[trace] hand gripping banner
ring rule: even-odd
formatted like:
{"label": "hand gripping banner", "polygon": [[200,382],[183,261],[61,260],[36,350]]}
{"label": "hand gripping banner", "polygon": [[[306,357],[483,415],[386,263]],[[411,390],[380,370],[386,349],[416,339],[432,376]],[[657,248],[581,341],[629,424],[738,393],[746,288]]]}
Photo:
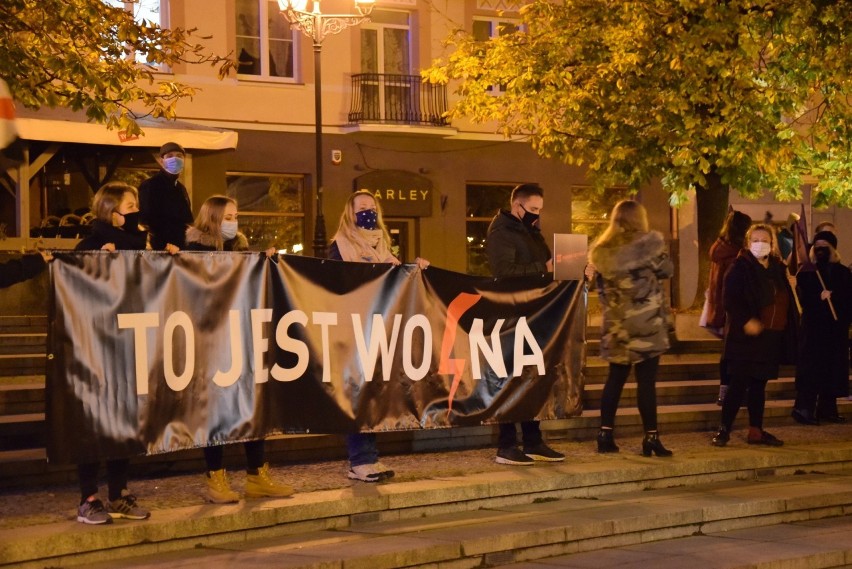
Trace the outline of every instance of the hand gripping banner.
{"label": "hand gripping banner", "polygon": [[415,265],[390,266],[286,256],[271,260],[258,253],[182,253],[174,257],[155,251],[57,253],[51,267],[52,298],[48,339],[47,416],[49,427],[48,457],[51,461],[67,462],[163,452],[259,438],[276,433],[336,433],[444,428],[535,419],[565,418],[580,413],[584,359],[585,297],[581,282],[553,282],[549,276],[502,279],[470,277],[433,267],[420,271]]}

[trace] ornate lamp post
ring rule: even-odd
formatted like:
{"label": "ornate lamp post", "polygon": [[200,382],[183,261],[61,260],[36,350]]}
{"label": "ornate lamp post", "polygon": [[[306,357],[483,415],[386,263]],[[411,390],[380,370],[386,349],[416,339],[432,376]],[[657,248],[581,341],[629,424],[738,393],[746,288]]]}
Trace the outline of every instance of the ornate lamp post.
{"label": "ornate lamp post", "polygon": [[[338,34],[348,27],[357,25],[369,19],[375,0],[353,0],[358,14],[323,14],[320,9],[320,0],[282,0],[278,0],[280,11],[289,22],[291,27],[299,30],[312,39],[314,55],[315,89],[315,169],[316,219],[313,246],[315,257],[326,257],[327,241],[323,211],[322,123],[321,51],[322,42],[327,36]],[[310,1],[313,9],[308,12],[307,5]]]}

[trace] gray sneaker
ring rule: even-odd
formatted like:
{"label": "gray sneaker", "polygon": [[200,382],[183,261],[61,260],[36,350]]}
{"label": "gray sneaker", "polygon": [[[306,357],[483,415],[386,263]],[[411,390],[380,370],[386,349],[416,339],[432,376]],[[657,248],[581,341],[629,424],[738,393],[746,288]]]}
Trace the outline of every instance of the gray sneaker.
{"label": "gray sneaker", "polygon": [[79,505],[77,512],[77,521],[82,523],[94,525],[112,523],[112,518],[107,512],[102,502],[96,498],[92,499],[90,498]]}
{"label": "gray sneaker", "polygon": [[143,520],[150,517],[150,512],[137,505],[135,496],[125,489],[122,493],[121,497],[116,500],[110,501],[107,507],[108,514],[113,518],[121,518],[135,520]]}

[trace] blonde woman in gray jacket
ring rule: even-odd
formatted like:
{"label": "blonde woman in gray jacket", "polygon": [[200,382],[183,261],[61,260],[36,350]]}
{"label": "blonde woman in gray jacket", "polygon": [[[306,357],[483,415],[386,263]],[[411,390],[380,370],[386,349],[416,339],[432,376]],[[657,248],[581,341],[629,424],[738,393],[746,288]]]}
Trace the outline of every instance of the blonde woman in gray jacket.
{"label": "blonde woman in gray jacket", "polygon": [[601,401],[601,427],[597,439],[598,453],[619,452],[613,436],[614,421],[620,397],[631,368],[635,366],[638,406],[646,435],[642,443],[642,455],[671,456],[672,452],[665,448],[658,437],[655,381],[660,355],[669,349],[670,311],[659,280],[672,277],[673,267],[663,237],[659,232],[649,230],[646,210],[638,201],[624,199],[614,207],[610,217],[610,225],[592,246],[588,257],[596,272],[596,283],[603,312],[601,343],[601,356],[610,363]]}

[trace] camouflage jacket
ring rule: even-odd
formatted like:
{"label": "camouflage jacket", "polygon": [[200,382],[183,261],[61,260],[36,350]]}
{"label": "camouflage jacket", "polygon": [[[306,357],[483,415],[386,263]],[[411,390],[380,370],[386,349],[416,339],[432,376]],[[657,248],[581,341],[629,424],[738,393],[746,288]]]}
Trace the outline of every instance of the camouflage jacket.
{"label": "camouflage jacket", "polygon": [[669,348],[669,333],[672,325],[670,309],[659,280],[673,276],[673,267],[663,237],[659,232],[653,232],[624,234],[602,246],[594,246],[590,252],[590,260],[597,272],[596,281],[603,313],[601,345],[601,356],[610,363],[627,364],[639,362],[661,354]]}

